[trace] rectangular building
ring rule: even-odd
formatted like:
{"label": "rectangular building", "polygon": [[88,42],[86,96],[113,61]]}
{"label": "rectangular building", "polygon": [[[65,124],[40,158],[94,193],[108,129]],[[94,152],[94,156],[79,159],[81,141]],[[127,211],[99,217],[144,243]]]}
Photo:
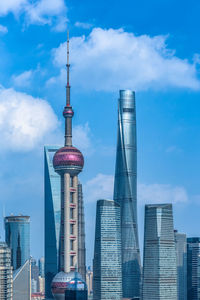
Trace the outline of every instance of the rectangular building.
{"label": "rectangular building", "polygon": [[120,212],[120,208],[119,204],[111,200],[98,200],[97,203],[96,219],[95,240],[94,254],[93,269],[93,300],[112,300],[110,299],[121,300],[122,298],[122,273],[121,250],[121,231]]}
{"label": "rectangular building", "polygon": [[143,296],[142,300],[177,300],[177,277],[176,256],[174,234],[172,206],[171,204],[158,204],[154,205],[145,205],[145,217],[144,240],[144,250],[143,273],[143,288],[142,292]]}

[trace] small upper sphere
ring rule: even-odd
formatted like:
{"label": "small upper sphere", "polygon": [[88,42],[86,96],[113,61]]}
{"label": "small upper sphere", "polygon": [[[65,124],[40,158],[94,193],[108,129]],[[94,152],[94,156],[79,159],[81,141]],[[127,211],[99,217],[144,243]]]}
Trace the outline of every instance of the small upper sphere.
{"label": "small upper sphere", "polygon": [[82,153],[76,148],[72,146],[71,147],[67,146],[60,148],[55,154],[53,158],[53,164],[55,171],[59,173],[68,172],[72,175],[76,175],[80,172],[81,172],[84,165],[84,159]]}
{"label": "small upper sphere", "polygon": [[74,114],[74,113],[71,107],[69,106],[67,106],[64,108],[63,115],[65,118],[70,117],[72,118]]}

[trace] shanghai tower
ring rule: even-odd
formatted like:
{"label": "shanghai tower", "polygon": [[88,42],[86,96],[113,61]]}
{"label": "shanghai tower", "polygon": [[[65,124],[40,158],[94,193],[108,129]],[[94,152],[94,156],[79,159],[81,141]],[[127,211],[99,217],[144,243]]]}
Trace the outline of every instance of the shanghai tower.
{"label": "shanghai tower", "polygon": [[[64,108],[63,115],[65,119],[65,146],[57,150],[53,158],[53,164],[54,170],[61,176],[61,214],[60,237],[60,248],[59,255],[60,259],[59,266],[59,273],[54,278],[51,285],[54,298],[58,300],[65,299],[65,293],[69,286],[69,282],[74,278],[78,278],[85,277],[85,239],[83,213],[82,188],[78,180],[78,175],[82,170],[84,163],[84,159],[82,153],[72,145],[72,120],[74,113],[70,101],[69,68],[70,70],[69,57],[69,38],[68,36],[67,45],[67,75],[66,98],[66,105]],[[78,274],[79,271],[82,274]]]}
{"label": "shanghai tower", "polygon": [[138,235],[137,212],[137,154],[136,129],[135,93],[129,90],[120,90],[120,96],[118,104],[118,132],[117,147],[115,171],[114,194],[114,200],[120,204],[121,208],[121,219],[122,249],[122,278],[123,298],[131,298],[140,296],[141,267]]}

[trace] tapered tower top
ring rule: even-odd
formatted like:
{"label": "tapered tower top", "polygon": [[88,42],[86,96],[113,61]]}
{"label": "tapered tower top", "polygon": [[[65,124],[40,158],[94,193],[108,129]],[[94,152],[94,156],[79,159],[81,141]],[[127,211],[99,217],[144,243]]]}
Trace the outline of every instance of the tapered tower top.
{"label": "tapered tower top", "polygon": [[80,171],[81,173],[84,163],[84,159],[82,153],[76,148],[72,146],[72,118],[74,114],[71,104],[70,93],[70,88],[69,77],[70,73],[69,52],[69,31],[67,34],[67,65],[66,63],[67,70],[67,74],[66,97],[66,105],[64,108],[63,115],[65,119],[65,142],[64,147],[60,148],[55,154],[53,160],[53,165],[56,172],[60,173],[67,172],[71,174],[72,175],[77,175]]}

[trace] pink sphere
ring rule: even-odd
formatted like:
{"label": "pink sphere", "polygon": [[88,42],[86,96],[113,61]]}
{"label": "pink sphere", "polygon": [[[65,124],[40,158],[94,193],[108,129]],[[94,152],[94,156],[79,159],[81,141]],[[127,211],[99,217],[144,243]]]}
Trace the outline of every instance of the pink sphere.
{"label": "pink sphere", "polygon": [[53,158],[53,165],[56,172],[64,172],[75,173],[77,174],[82,171],[82,169],[84,165],[84,159],[82,153],[76,148],[72,146],[71,147],[67,146],[60,148],[55,154]]}

